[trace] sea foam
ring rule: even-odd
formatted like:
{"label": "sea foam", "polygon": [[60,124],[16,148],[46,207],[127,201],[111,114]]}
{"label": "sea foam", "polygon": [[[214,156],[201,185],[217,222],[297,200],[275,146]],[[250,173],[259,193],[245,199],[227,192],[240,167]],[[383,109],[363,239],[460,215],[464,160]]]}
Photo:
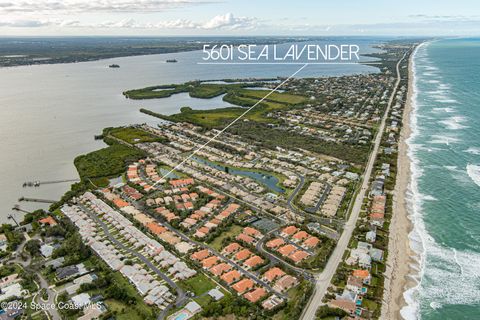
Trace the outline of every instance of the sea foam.
{"label": "sea foam", "polygon": [[458,130],[467,128],[469,127],[463,124],[461,124],[467,121],[465,117],[459,116],[453,116],[449,118],[441,121],[440,121],[447,129],[452,130]]}
{"label": "sea foam", "polygon": [[468,164],[466,168],[467,173],[470,178],[471,178],[473,182],[479,186],[480,186],[480,165]]}
{"label": "sea foam", "polygon": [[[417,100],[418,88],[418,83],[416,62],[424,64],[427,54],[427,45],[423,44],[415,50],[412,61],[414,78],[413,80],[412,107],[410,118],[412,133],[407,141],[411,172],[411,179],[407,194],[407,203],[409,218],[413,224],[413,229],[409,236],[411,249],[417,254],[413,257],[417,264],[411,268],[409,279],[414,280],[414,285],[404,292],[404,298],[407,304],[399,311],[404,319],[411,320],[421,318],[420,308],[438,312],[445,305],[480,305],[480,293],[479,278],[480,253],[463,249],[462,250],[444,246],[436,241],[428,232],[423,217],[423,208],[426,201],[433,201],[434,199],[420,191],[419,183],[424,173],[423,169],[428,167],[420,165],[420,160],[418,156],[425,147],[417,141],[420,136],[424,137],[425,132],[420,133],[420,129],[417,124],[419,104]],[[454,165],[441,166],[448,171],[453,175],[472,180],[480,187],[480,164],[468,164],[466,170]],[[460,142],[459,137],[451,132],[433,135],[430,143],[445,144]],[[458,125],[464,125],[465,119],[453,116],[441,122],[455,131]],[[465,152],[476,155],[480,153],[480,148],[470,146]],[[439,112],[456,111],[453,109],[435,108],[434,111]],[[447,89],[447,85],[439,84],[443,89]]]}
{"label": "sea foam", "polygon": [[474,147],[469,147],[469,148],[464,151],[464,152],[476,155],[480,155],[480,148]]}

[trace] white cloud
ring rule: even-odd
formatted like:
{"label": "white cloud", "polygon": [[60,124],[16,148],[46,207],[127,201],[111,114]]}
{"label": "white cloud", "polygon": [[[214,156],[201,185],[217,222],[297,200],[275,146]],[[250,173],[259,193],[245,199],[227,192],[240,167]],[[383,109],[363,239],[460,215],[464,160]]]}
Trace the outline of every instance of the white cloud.
{"label": "white cloud", "polygon": [[21,14],[26,13],[52,13],[59,14],[77,12],[143,12],[148,13],[165,11],[171,9],[218,2],[209,0],[28,0],[10,1],[0,0],[0,12]]}
{"label": "white cloud", "polygon": [[224,15],[220,15],[216,16],[209,21],[200,26],[205,29],[251,29],[257,26],[257,19],[253,18],[245,17],[235,17],[232,13],[228,13]]}
{"label": "white cloud", "polygon": [[111,20],[94,23],[86,23],[76,20],[65,20],[57,19],[37,20],[33,19],[29,20],[20,20],[0,21],[0,26],[13,27],[32,27],[30,28],[49,26],[54,26],[68,28],[82,28],[119,29],[188,29],[211,30],[223,30],[254,29],[258,24],[258,19],[250,17],[235,17],[231,12],[226,14],[216,16],[209,20],[204,22],[197,22],[186,19],[182,19],[167,21],[152,22],[148,23],[139,22],[131,18],[114,21]]}
{"label": "white cloud", "polygon": [[47,26],[52,24],[48,21],[37,20],[15,20],[11,21],[0,21],[0,27],[4,27],[23,28],[34,28]]}

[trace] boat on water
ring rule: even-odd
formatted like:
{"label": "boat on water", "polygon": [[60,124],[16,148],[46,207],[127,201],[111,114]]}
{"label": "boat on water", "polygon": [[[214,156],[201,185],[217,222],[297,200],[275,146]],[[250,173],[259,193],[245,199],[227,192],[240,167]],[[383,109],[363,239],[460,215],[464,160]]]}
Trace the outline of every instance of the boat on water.
{"label": "boat on water", "polygon": [[109,68],[119,68],[121,67],[117,64],[113,64],[109,65]]}
{"label": "boat on water", "polygon": [[167,59],[166,62],[169,63],[174,63],[179,62],[175,59]]}

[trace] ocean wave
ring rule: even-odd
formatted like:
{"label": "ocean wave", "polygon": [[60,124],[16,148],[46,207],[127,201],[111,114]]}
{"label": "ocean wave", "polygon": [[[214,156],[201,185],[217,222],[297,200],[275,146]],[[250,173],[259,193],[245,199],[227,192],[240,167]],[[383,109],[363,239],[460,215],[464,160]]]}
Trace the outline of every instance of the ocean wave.
{"label": "ocean wave", "polygon": [[435,71],[439,69],[438,68],[434,66],[427,65],[423,67],[424,69],[431,70]]}
{"label": "ocean wave", "polygon": [[424,278],[427,280],[422,283],[422,290],[421,295],[426,297],[439,307],[448,304],[475,304],[480,303],[480,288],[474,284],[479,282],[478,266],[480,263],[480,253],[471,251],[460,251],[453,248],[447,248],[440,245],[434,241],[427,240],[425,244],[429,257],[425,267]]}
{"label": "ocean wave", "polygon": [[469,164],[466,166],[466,170],[468,175],[472,180],[473,182],[479,186],[480,186],[480,165]]}
{"label": "ocean wave", "polygon": [[[480,253],[466,250],[460,250],[443,246],[435,241],[433,237],[428,234],[423,218],[423,206],[425,202],[430,200],[430,196],[422,193],[419,188],[419,181],[423,174],[417,154],[418,150],[425,149],[425,145],[415,143],[421,134],[417,122],[418,116],[417,85],[416,68],[417,56],[420,51],[424,57],[426,54],[425,45],[420,45],[413,54],[413,74],[412,111],[410,118],[412,133],[407,141],[408,149],[408,155],[411,161],[411,179],[407,194],[407,202],[409,218],[412,222],[413,229],[409,236],[411,249],[416,253],[415,259],[417,264],[412,267],[412,273],[408,276],[416,283],[403,293],[406,304],[400,311],[401,315],[404,319],[411,320],[420,318],[420,303],[424,309],[430,307],[432,311],[441,308],[445,305],[458,304],[480,304],[480,298],[479,275],[478,267],[480,263]],[[441,135],[433,135],[431,143],[446,144],[459,142],[459,138],[451,133]],[[471,179],[480,186],[480,165],[468,164],[467,170]],[[465,170],[453,165],[448,165],[442,167],[451,172],[452,176],[461,176],[468,179]],[[473,154],[480,154],[480,148],[471,147],[464,151]],[[452,117],[446,125],[461,122],[465,119],[456,118]],[[438,112],[445,108],[437,108]]]}
{"label": "ocean wave", "polygon": [[468,175],[465,170],[454,165],[445,165],[442,167],[448,171],[449,171],[450,175],[458,184],[459,185],[463,187],[468,188],[471,183],[471,181]]}
{"label": "ocean wave", "polygon": [[426,91],[426,93],[436,95],[444,95],[444,96],[448,93],[447,90],[443,89],[434,89],[436,90],[432,90]]}
{"label": "ocean wave", "polygon": [[443,144],[447,145],[460,142],[460,139],[454,136],[450,135],[432,135],[432,139],[430,142],[430,143],[435,144]]}
{"label": "ocean wave", "polygon": [[468,149],[464,150],[464,152],[476,155],[480,155],[480,148],[474,147],[469,147]]}
{"label": "ocean wave", "polygon": [[438,201],[438,199],[431,195],[422,194],[421,197],[422,200],[425,201]]}
{"label": "ocean wave", "polygon": [[450,85],[442,83],[443,84],[439,84],[438,87],[440,89],[447,90],[445,89],[450,89],[451,87]]}
{"label": "ocean wave", "polygon": [[450,98],[440,97],[438,97],[434,99],[437,100],[435,101],[442,103],[458,103],[458,101],[454,99]]}
{"label": "ocean wave", "polygon": [[455,109],[451,107],[444,107],[440,108],[433,108],[432,111],[436,113],[451,113],[455,112]]}
{"label": "ocean wave", "polygon": [[443,124],[444,124],[447,129],[452,130],[458,130],[468,128],[468,126],[461,124],[467,121],[465,117],[459,116],[453,116],[449,118],[441,121],[439,122]]}

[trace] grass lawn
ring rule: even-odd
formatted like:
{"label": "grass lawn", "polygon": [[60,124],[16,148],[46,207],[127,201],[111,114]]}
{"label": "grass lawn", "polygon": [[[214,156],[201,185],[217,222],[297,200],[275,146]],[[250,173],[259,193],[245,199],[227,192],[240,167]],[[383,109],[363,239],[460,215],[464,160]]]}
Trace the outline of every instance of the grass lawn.
{"label": "grass lawn", "polygon": [[155,314],[158,311],[153,307],[148,306],[143,300],[143,299],[138,293],[133,286],[129,284],[127,280],[118,272],[114,272],[113,275],[113,281],[125,291],[131,295],[135,297],[135,304],[133,305],[127,304],[121,301],[110,299],[104,300],[109,310],[113,311],[117,311],[116,318],[118,320],[130,320],[155,319]]}
{"label": "grass lawn", "polygon": [[[276,92],[272,92],[265,100],[270,101],[287,104],[297,104],[305,102],[307,98],[303,96],[286,93]],[[243,89],[239,90],[239,94],[260,99],[266,96],[271,90],[253,90]]]}
{"label": "grass lawn", "polygon": [[242,232],[243,228],[243,227],[234,224],[226,231],[221,234],[213,240],[209,245],[217,251],[221,251],[223,247],[222,242],[225,238],[230,237],[235,237]]}
{"label": "grass lawn", "polygon": [[373,312],[378,308],[378,304],[375,302],[367,299],[363,299],[362,306],[362,307],[366,308],[370,311]]}
{"label": "grass lawn", "polygon": [[288,296],[288,302],[286,307],[274,315],[272,319],[280,320],[284,320],[295,319],[299,317],[304,305],[312,293],[313,288],[311,284],[307,280],[303,280],[300,284],[286,292]]}
{"label": "grass lawn", "polygon": [[203,306],[207,305],[212,302],[213,299],[208,295],[205,295],[198,298],[192,299],[200,305]]}
{"label": "grass lawn", "polygon": [[[242,89],[247,84],[232,84],[228,85],[188,83],[181,85],[176,85],[175,90],[169,89],[165,90],[155,91],[157,87],[153,87],[129,91],[126,94],[131,98],[136,99],[151,98],[155,97],[159,98],[170,96],[174,91],[183,92],[188,91],[192,97],[203,98],[211,98],[226,93],[222,100],[242,107],[221,108],[210,110],[194,110],[189,107],[182,108],[180,113],[169,116],[162,115],[149,111],[145,113],[168,120],[179,122],[183,121],[193,123],[208,128],[220,127],[238,117],[246,111],[245,107],[250,107],[254,105],[261,99],[271,91],[267,90],[256,90]],[[288,108],[307,101],[306,97],[292,94],[275,92],[271,94],[248,113],[244,118],[259,122],[276,122],[275,118],[269,118],[265,116],[270,112],[280,109]]]}
{"label": "grass lawn", "polygon": [[104,136],[108,134],[116,138],[124,141],[130,144],[133,144],[149,142],[162,142],[166,140],[161,137],[152,134],[140,129],[131,127],[120,127],[118,128],[109,128],[105,129]]}
{"label": "grass lawn", "polygon": [[200,295],[216,287],[216,283],[209,279],[206,275],[202,273],[198,273],[197,275],[188,279],[187,279],[180,282],[178,283],[187,290],[191,291],[196,295]]}
{"label": "grass lawn", "polygon": [[105,303],[108,309],[109,310],[116,314],[116,319],[119,320],[141,320],[144,318],[137,312],[136,308],[119,301],[111,299],[106,299]]}
{"label": "grass lawn", "polygon": [[40,312],[31,317],[32,320],[47,320],[49,319],[45,313],[45,312],[41,311],[43,312]]}

